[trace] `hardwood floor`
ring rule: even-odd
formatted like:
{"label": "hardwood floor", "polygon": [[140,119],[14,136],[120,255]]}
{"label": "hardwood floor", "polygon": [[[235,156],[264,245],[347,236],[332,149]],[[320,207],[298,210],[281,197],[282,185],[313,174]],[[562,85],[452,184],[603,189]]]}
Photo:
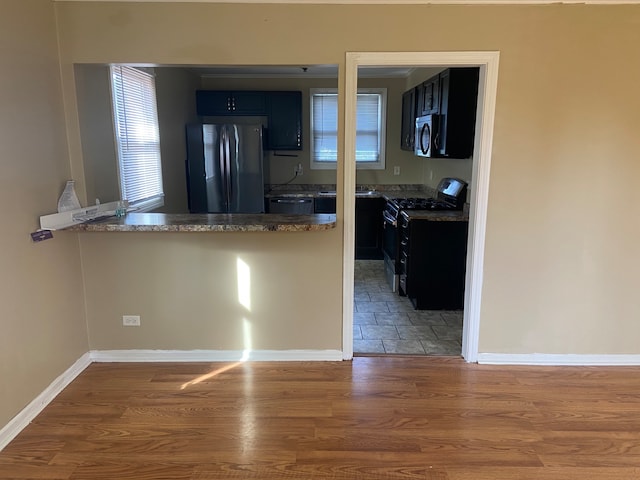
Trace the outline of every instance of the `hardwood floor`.
{"label": "hardwood floor", "polygon": [[360,357],[351,362],[301,362],[217,364],[193,363],[169,364],[92,364],[0,453],[0,479],[195,479],[280,479],[567,480],[615,480],[640,478],[640,367],[526,367],[478,366],[453,357]]}

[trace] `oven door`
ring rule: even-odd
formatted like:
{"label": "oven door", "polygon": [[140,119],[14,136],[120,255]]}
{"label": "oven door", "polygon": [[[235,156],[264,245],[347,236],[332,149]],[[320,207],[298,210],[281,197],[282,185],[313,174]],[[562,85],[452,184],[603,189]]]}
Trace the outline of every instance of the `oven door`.
{"label": "oven door", "polygon": [[382,246],[384,255],[395,261],[397,257],[398,239],[398,233],[397,222],[385,210],[383,213],[383,237]]}
{"label": "oven door", "polygon": [[439,137],[439,121],[437,115],[427,115],[416,119],[415,142],[415,155],[423,157],[435,157],[437,153]]}

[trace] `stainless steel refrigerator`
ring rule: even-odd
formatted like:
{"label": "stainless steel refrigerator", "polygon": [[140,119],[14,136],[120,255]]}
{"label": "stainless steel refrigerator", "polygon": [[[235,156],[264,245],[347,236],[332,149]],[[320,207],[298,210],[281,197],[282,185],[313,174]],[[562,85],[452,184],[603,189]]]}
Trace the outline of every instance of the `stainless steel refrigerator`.
{"label": "stainless steel refrigerator", "polygon": [[189,209],[191,213],[264,213],[263,154],[262,125],[256,124],[247,125],[235,124],[191,124],[186,126],[187,146],[187,178]]}

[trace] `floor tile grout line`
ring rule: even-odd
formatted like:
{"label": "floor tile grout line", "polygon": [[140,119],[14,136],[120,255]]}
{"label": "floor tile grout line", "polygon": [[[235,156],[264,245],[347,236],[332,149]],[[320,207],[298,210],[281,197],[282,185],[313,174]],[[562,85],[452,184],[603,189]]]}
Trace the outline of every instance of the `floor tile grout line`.
{"label": "floor tile grout line", "polygon": [[[363,342],[380,342],[384,351],[388,353],[390,347],[389,342],[417,342],[427,356],[427,345],[428,339],[414,338],[401,338],[401,332],[399,327],[429,327],[425,329],[433,336],[432,342],[441,342],[445,344],[452,341],[460,345],[458,341],[439,337],[434,327],[449,327],[456,328],[460,322],[454,318],[447,321],[446,315],[453,315],[457,312],[440,312],[434,315],[438,323],[421,322],[419,318],[412,318],[409,314],[413,309],[409,310],[410,306],[406,297],[393,297],[385,281],[381,263],[367,264],[362,261],[356,261],[355,289],[361,297],[354,301],[354,313],[371,314],[373,319],[364,319],[362,324],[357,324]],[[393,326],[398,339],[365,339],[365,330],[369,327],[388,327]],[[357,303],[385,304],[386,311],[380,312],[375,310],[383,306],[370,305],[366,308],[363,304],[360,309],[372,311],[361,312],[358,308]],[[381,324],[382,315],[390,315]],[[360,352],[354,348],[354,353],[366,353]],[[444,354],[441,352],[435,352],[432,354]],[[387,340],[387,346],[383,343]]]}

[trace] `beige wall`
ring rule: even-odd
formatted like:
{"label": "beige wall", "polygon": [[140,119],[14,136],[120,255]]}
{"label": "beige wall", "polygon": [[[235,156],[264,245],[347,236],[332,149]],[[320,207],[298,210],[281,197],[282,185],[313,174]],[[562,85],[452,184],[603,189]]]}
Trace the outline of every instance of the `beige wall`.
{"label": "beige wall", "polygon": [[120,200],[120,196],[114,126],[111,104],[110,78],[108,65],[76,65],[74,70],[77,93],[78,115],[82,141],[82,151],[85,179],[87,204],[82,201],[82,205],[93,205],[98,198],[103,203]]}
{"label": "beige wall", "polygon": [[185,125],[197,121],[195,102],[184,101],[193,98],[199,83],[199,78],[186,70],[174,68],[154,68],[156,79],[156,95],[163,100],[158,102],[158,112],[162,165],[163,185],[165,197],[163,206],[160,210],[167,213],[188,212],[185,162],[186,156]]}
{"label": "beige wall", "polygon": [[4,66],[0,81],[0,199],[3,225],[0,236],[0,426],[4,425],[88,350],[78,240],[76,234],[56,233],[54,239],[32,244],[29,234],[39,228],[39,216],[55,212],[57,200],[69,175],[69,163],[66,145],[53,6],[49,0],[7,0],[2,3],[0,21],[0,60]]}
{"label": "beige wall", "polygon": [[[123,234],[80,234],[87,291],[87,305],[91,349],[197,349],[234,350],[341,349],[340,310],[341,284],[330,280],[340,268],[341,261],[338,254],[324,246],[337,244],[338,231],[321,232],[251,233]],[[122,314],[141,315],[141,328],[122,328]],[[250,299],[249,306],[239,301],[246,296]]]}
{"label": "beige wall", "polygon": [[[640,9],[636,6],[547,5],[543,6],[442,6],[426,5],[364,6],[184,4],[117,4],[57,2],[66,100],[73,107],[72,62],[148,62],[162,64],[337,64],[343,68],[346,51],[433,51],[500,50],[501,56],[489,199],[481,320],[480,351],[504,353],[639,353],[640,310],[634,291],[640,259],[636,245],[640,227],[634,205],[640,143],[635,129],[640,122],[639,98],[640,68],[635,50],[640,40]],[[276,292],[276,300],[288,302],[285,310],[275,307],[271,298],[256,306],[271,322],[284,311],[285,338],[266,335],[259,344],[295,346],[305,342],[303,331],[316,329],[315,319],[323,317],[329,336],[318,341],[315,347],[336,348],[340,334],[341,224],[335,232],[273,237],[251,234],[242,237],[243,247],[262,251],[251,264],[258,278],[267,278],[275,264],[267,257],[270,252],[281,252],[272,281],[304,282],[311,292],[329,287],[325,299],[310,316],[306,302]],[[115,294],[109,306],[110,319],[96,309],[98,286],[103,283],[103,270],[114,278],[149,270],[148,279],[167,258],[161,250],[143,247],[165,241],[171,259],[191,245],[219,249],[201,252],[203,266],[215,260],[218,269],[192,268],[192,263],[176,262],[167,283],[186,277],[197,283],[206,282],[212,275],[233,278],[234,251],[224,252],[230,237],[210,235],[186,239],[137,236],[126,237],[138,255],[116,262],[125,237],[93,237],[85,235],[82,253],[83,262],[97,264],[86,272],[88,319],[91,332],[104,331],[102,323],[133,308],[151,309],[152,289],[142,291],[140,300],[132,306]],[[198,333],[211,319],[209,310],[184,298],[158,298],[159,303],[199,322]],[[154,326],[154,317],[143,344],[163,346],[182,328],[177,317],[170,326]],[[132,345],[113,332],[98,339],[92,334],[92,347],[107,344],[124,348]],[[68,122],[74,173],[81,159],[73,118]],[[304,265],[320,271],[299,271],[298,256],[309,241],[308,254],[317,257]],[[211,304],[222,304],[226,299],[214,291]],[[201,344],[195,333],[190,344]],[[324,266],[320,260],[330,258],[334,261]]]}

